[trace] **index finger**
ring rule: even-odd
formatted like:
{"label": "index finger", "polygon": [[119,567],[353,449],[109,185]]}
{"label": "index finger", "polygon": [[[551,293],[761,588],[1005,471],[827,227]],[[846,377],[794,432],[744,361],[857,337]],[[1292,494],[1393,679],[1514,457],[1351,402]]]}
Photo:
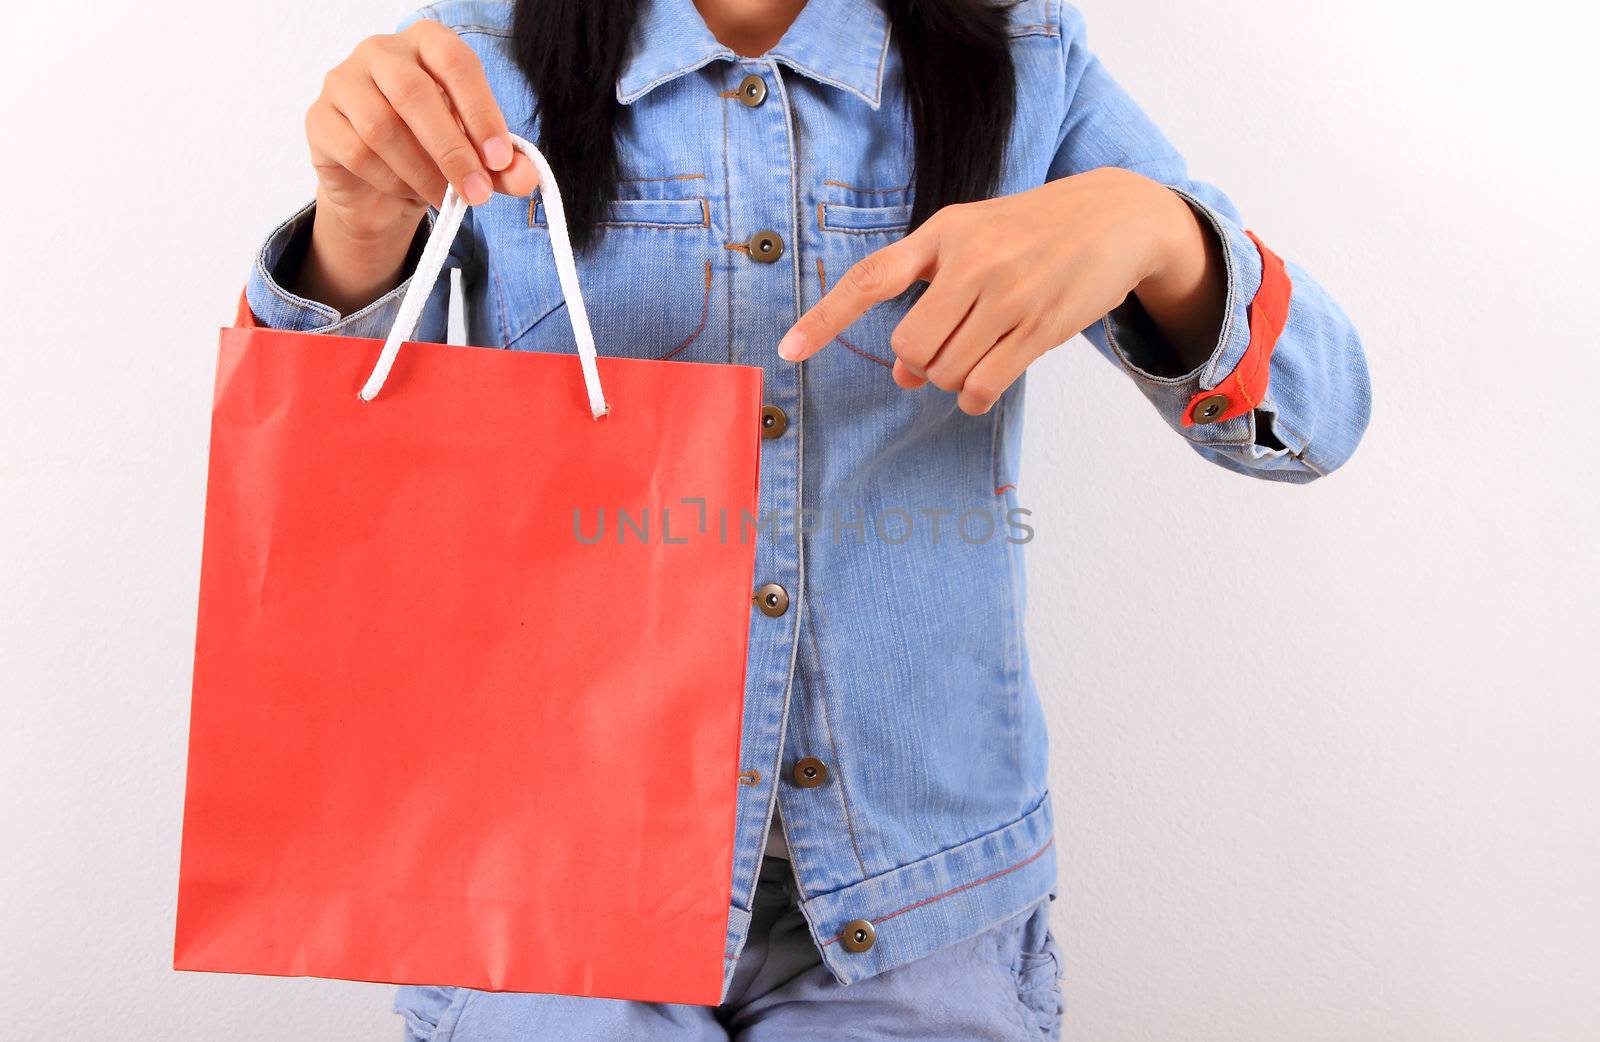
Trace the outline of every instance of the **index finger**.
{"label": "index finger", "polygon": [[452,30],[435,22],[424,22],[417,25],[437,25],[439,29],[422,32],[418,44],[418,58],[425,71],[442,87],[454,111],[485,164],[492,171],[504,171],[513,161],[508,128],[476,53]]}
{"label": "index finger", "polygon": [[778,355],[786,360],[799,362],[814,354],[841,334],[875,304],[888,300],[905,291],[910,285],[930,272],[937,253],[937,241],[928,224],[906,237],[863,258],[850,268],[834,287],[830,290],[792,326],[779,343]]}

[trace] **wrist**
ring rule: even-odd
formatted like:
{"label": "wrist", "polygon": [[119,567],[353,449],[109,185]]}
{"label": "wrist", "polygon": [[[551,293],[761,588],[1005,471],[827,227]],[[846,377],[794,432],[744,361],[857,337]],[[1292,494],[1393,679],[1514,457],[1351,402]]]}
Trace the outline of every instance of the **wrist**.
{"label": "wrist", "polygon": [[1149,261],[1145,272],[1135,289],[1143,296],[1169,297],[1186,294],[1203,276],[1207,265],[1209,231],[1201,218],[1182,196],[1165,185],[1143,177],[1150,198],[1145,208],[1151,220]]}
{"label": "wrist", "polygon": [[1222,326],[1227,295],[1222,241],[1210,223],[1184,196],[1166,186],[1150,180],[1154,193],[1148,211],[1152,216],[1152,261],[1145,277],[1135,286],[1134,295],[1158,327],[1181,372],[1196,370],[1214,352]]}
{"label": "wrist", "polygon": [[343,314],[353,313],[394,288],[404,280],[404,266],[423,221],[424,210],[409,211],[398,215],[392,220],[378,223],[352,220],[341,208],[328,204],[319,192],[307,249],[293,277],[298,293],[331,306]]}

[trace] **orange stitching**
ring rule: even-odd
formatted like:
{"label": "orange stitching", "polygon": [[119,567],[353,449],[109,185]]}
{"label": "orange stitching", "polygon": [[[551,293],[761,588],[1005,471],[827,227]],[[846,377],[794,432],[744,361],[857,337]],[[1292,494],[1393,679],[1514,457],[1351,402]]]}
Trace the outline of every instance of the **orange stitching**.
{"label": "orange stitching", "polygon": [[739,92],[736,90],[730,90],[728,91],[719,92],[718,96],[722,98],[726,98],[730,99],[739,97]]}
{"label": "orange stitching", "polygon": [[723,245],[725,250],[743,251],[748,255],[750,249],[748,243],[731,243]]}
{"label": "orange stitching", "polygon": [[[1024,860],[977,880],[972,881],[939,894],[914,903],[879,918],[870,921],[875,924],[880,924],[921,907],[960,892],[993,880],[1027,865],[1041,857],[1052,845],[1054,841],[1053,836],[1037,851]],[[835,943],[839,938],[836,937],[824,943],[823,947]]]}
{"label": "orange stitching", "polygon": [[1236,370],[1233,375],[1240,391],[1240,396],[1252,410],[1261,403],[1252,400],[1245,385],[1242,374]]}
{"label": "orange stitching", "polygon": [[759,785],[762,775],[758,769],[749,769],[740,772],[738,777],[742,784],[751,785]]}
{"label": "orange stitching", "polygon": [[[706,197],[693,197],[688,199],[636,200],[614,200],[619,203],[628,202],[662,202],[699,201],[702,207],[702,220],[701,227],[710,227],[709,205]],[[663,222],[646,222],[606,221],[602,220],[597,223],[602,226],[629,226],[634,225],[672,228],[677,227],[696,227],[692,225],[671,224]],[[541,198],[536,193],[529,201],[527,226],[531,228],[547,226],[536,221],[536,208]],[[670,177],[634,179],[638,182],[703,179],[705,174],[687,174]]]}
{"label": "orange stitching", "polygon": [[[817,613],[814,602],[808,608],[805,630],[816,666],[816,689],[830,749],[837,750],[832,721],[832,708],[829,685],[825,677],[816,630]],[[841,774],[836,781],[846,826],[856,860],[863,877],[869,874],[862,856],[844,778]]]}
{"label": "orange stitching", "polygon": [[707,176],[702,173],[689,173],[676,175],[667,175],[656,177],[620,178],[618,183],[646,183],[685,180],[703,179]]}
{"label": "orange stitching", "polygon": [[1006,484],[995,489],[995,495],[1003,495],[1006,491],[1016,489],[1016,484]]}
{"label": "orange stitching", "polygon": [[911,186],[907,185],[893,188],[862,188],[840,181],[827,179],[822,183],[825,185],[844,188],[850,190],[870,194],[884,194],[905,191]]}
{"label": "orange stitching", "polygon": [[893,369],[893,363],[872,354],[860,348],[842,335],[835,338],[844,346],[859,356],[888,368]]}
{"label": "orange stitching", "polygon": [[712,265],[708,259],[705,264],[705,294],[702,307],[702,313],[699,325],[691,335],[677,347],[661,357],[661,360],[669,360],[690,346],[703,332],[707,323],[712,284]]}
{"label": "orange stitching", "polygon": [[824,208],[825,204],[819,202],[816,207],[817,219],[817,223],[819,231],[826,230],[824,222],[825,218]]}
{"label": "orange stitching", "polygon": [[[893,368],[893,363],[863,350],[841,334],[834,339],[859,356],[891,369]],[[828,290],[823,260],[819,257],[817,261],[817,266],[821,288],[824,293]]]}

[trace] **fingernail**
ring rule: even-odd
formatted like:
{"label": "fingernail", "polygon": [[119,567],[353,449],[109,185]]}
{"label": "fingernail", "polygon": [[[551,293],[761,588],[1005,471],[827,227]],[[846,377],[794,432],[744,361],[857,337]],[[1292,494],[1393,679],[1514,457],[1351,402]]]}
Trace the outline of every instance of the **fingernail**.
{"label": "fingernail", "polygon": [[480,205],[488,200],[492,193],[492,186],[488,177],[480,172],[474,172],[466,177],[462,184],[462,194],[468,203],[475,206]]}
{"label": "fingernail", "polygon": [[513,158],[512,151],[509,141],[504,136],[496,136],[485,142],[483,146],[483,153],[486,164],[493,170],[502,170],[510,164]]}
{"label": "fingernail", "polygon": [[783,359],[793,361],[802,353],[804,345],[801,337],[792,330],[781,339],[777,348],[778,355]]}

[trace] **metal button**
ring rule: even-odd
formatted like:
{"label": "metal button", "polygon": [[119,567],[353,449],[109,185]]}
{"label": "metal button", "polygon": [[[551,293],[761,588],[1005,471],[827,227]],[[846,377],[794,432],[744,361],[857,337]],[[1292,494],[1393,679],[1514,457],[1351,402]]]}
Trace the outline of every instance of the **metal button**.
{"label": "metal button", "polygon": [[761,415],[761,434],[764,439],[775,439],[781,436],[786,431],[788,424],[786,413],[781,408],[774,405],[767,405],[762,408]]}
{"label": "metal button", "polygon": [[779,234],[770,230],[761,230],[751,236],[747,243],[748,255],[755,261],[768,264],[776,262],[784,253],[784,242]]}
{"label": "metal button", "polygon": [[784,615],[789,605],[789,596],[784,588],[777,584],[766,584],[756,590],[752,599],[762,613],[770,617],[778,617]]}
{"label": "metal button", "polygon": [[1209,395],[1197,402],[1191,413],[1191,421],[1197,424],[1207,424],[1215,421],[1229,406],[1229,398],[1224,394],[1219,393]]}
{"label": "metal button", "polygon": [[871,949],[875,943],[876,933],[873,925],[869,920],[859,919],[846,923],[840,935],[841,943],[846,950],[852,953],[862,953]]}
{"label": "metal button", "polygon": [[745,105],[752,108],[760,106],[767,97],[767,87],[764,81],[760,76],[752,74],[745,77],[739,85],[737,92],[740,101]]}
{"label": "metal button", "polygon": [[826,764],[816,757],[805,757],[796,762],[792,770],[792,781],[799,788],[812,788],[820,786],[827,781],[828,771]]}

